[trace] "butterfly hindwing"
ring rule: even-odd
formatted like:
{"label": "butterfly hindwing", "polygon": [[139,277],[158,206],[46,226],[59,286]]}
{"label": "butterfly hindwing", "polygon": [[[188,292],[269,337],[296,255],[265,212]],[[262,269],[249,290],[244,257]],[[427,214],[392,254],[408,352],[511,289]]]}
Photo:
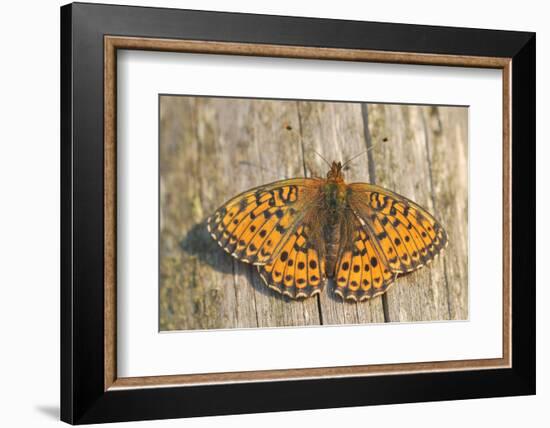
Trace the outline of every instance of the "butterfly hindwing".
{"label": "butterfly hindwing", "polygon": [[351,190],[350,205],[354,212],[372,234],[377,248],[384,256],[391,271],[398,273],[411,272],[428,263],[446,246],[447,236],[442,226],[427,211],[408,199],[378,186],[364,183],[353,183],[349,185]]}
{"label": "butterfly hindwing", "polygon": [[335,274],[335,293],[344,299],[358,301],[374,297],[385,292],[390,284],[395,280],[396,274],[392,272],[385,257],[378,251],[370,231],[364,223],[351,212],[343,219],[351,225],[348,232],[352,237],[341,251],[337,264]]}
{"label": "butterfly hindwing", "polygon": [[324,261],[319,257],[319,253],[310,240],[309,234],[311,230],[308,225],[301,225],[288,236],[277,256],[270,263],[257,267],[261,277],[268,286],[282,294],[288,295],[293,298],[309,297],[320,292],[326,279]]}

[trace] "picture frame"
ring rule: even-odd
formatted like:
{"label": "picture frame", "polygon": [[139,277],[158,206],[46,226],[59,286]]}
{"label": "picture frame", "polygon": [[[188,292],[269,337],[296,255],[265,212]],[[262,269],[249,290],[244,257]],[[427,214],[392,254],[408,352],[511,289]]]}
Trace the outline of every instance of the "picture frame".
{"label": "picture frame", "polygon": [[[535,394],[535,101],[535,37],[533,33],[366,22],[74,3],[61,7],[61,420],[75,424],[353,406]],[[502,358],[355,366],[326,367],[122,378],[117,375],[116,210],[117,56],[118,50],[134,50],[224,55],[481,68],[502,69],[503,179],[503,259]]]}

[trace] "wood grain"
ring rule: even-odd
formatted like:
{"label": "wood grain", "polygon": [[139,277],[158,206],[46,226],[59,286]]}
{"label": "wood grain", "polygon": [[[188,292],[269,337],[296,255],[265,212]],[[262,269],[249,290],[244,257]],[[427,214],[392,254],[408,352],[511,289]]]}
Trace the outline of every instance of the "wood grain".
{"label": "wood grain", "polygon": [[[170,330],[268,327],[464,319],[468,318],[467,260],[468,224],[467,211],[467,109],[459,107],[408,106],[349,103],[161,96],[160,108],[160,329]],[[346,160],[369,147],[373,149],[352,163],[346,174],[347,181],[374,182],[409,197],[435,214],[447,230],[450,242],[446,252],[428,267],[399,279],[386,295],[364,302],[342,302],[333,292],[333,284],[329,283],[320,296],[300,301],[293,301],[267,288],[260,279],[255,268],[235,260],[222,251],[206,232],[205,219],[227,199],[249,188],[283,178],[326,174],[327,167],[315,151],[330,160]]]}

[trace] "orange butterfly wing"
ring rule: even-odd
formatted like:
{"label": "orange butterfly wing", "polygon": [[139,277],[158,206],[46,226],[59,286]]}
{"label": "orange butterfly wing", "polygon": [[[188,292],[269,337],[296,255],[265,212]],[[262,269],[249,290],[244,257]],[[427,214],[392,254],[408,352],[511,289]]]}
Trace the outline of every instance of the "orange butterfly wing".
{"label": "orange butterfly wing", "polygon": [[364,183],[353,183],[348,186],[350,190],[349,205],[354,218],[346,220],[352,224],[351,231],[353,244],[343,251],[337,267],[336,280],[336,293],[346,299],[361,300],[382,294],[395,279],[397,275],[413,271],[431,262],[447,244],[446,232],[433,216],[417,204],[402,196],[376,185]]}
{"label": "orange butterfly wing", "polygon": [[258,270],[263,281],[271,288],[293,298],[309,297],[319,293],[322,289],[326,279],[324,260],[320,259],[319,252],[310,236],[312,229],[308,223],[301,224],[285,239],[280,252],[271,262],[263,266],[258,266]]}
{"label": "orange butterfly wing", "polygon": [[431,214],[414,202],[400,195],[378,186],[364,183],[353,183],[348,186],[352,189],[350,205],[358,217],[364,222],[374,235],[376,243],[388,261],[392,271],[399,273],[410,272],[431,262],[447,244],[447,234],[441,225]]}
{"label": "orange butterfly wing", "polygon": [[344,220],[348,228],[347,233],[352,237],[341,251],[335,274],[335,293],[345,299],[359,301],[374,297],[385,292],[390,284],[395,280],[396,274],[392,272],[387,262],[378,250],[372,234],[366,226],[352,211]]}
{"label": "orange butterfly wing", "polygon": [[257,265],[262,278],[269,287],[292,297],[307,297],[320,289],[324,275],[319,255],[319,249],[310,238],[313,226],[310,222],[311,214],[316,205],[320,180],[316,179],[299,178],[279,181],[247,191],[233,198],[217,210],[206,222],[211,235],[225,251],[241,261]]}

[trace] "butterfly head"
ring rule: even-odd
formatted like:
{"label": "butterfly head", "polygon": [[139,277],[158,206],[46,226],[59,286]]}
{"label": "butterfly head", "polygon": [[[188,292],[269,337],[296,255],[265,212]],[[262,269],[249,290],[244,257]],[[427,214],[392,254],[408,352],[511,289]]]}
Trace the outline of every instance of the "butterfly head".
{"label": "butterfly head", "polygon": [[327,180],[329,180],[339,182],[343,182],[343,173],[342,175],[343,166],[341,162],[339,162],[333,161],[331,167],[331,168],[327,174]]}

